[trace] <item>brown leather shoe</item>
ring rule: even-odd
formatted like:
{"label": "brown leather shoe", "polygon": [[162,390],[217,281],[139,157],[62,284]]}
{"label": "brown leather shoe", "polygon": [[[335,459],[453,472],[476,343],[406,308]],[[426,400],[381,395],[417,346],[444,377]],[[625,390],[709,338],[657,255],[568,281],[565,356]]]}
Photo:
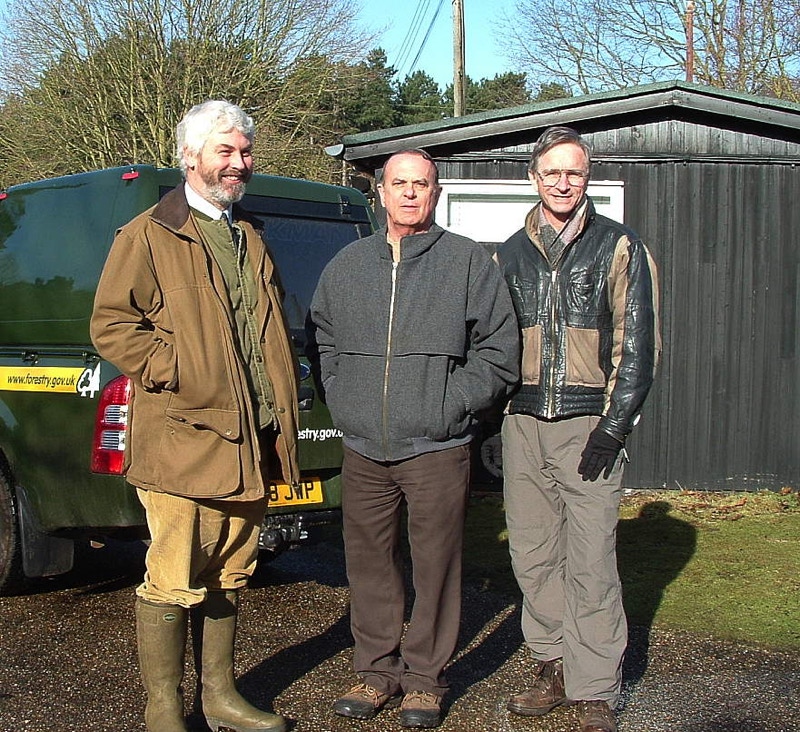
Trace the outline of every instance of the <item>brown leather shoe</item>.
{"label": "brown leather shoe", "polygon": [[392,708],[400,702],[399,694],[382,693],[367,683],[359,683],[353,687],[344,695],[335,701],[333,707],[334,713],[345,717],[364,720],[373,718],[376,714],[384,708]]}
{"label": "brown leather shoe", "polygon": [[400,726],[408,728],[434,728],[439,726],[441,722],[441,703],[442,697],[428,692],[420,691],[409,691],[403,698],[400,709]]}
{"label": "brown leather shoe", "polygon": [[606,702],[598,700],[593,700],[589,701],[583,700],[577,702],[578,706],[578,714],[581,727],[581,732],[617,732],[617,727],[614,713]]}
{"label": "brown leather shoe", "polygon": [[558,658],[545,662],[539,662],[535,672],[533,686],[528,690],[512,696],[507,705],[507,709],[513,713],[525,716],[538,716],[546,714],[566,701],[562,659]]}

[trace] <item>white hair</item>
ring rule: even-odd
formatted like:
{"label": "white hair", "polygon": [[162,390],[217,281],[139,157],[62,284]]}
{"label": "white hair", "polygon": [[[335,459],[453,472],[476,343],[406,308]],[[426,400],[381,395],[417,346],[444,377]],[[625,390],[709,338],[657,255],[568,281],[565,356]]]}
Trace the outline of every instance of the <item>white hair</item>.
{"label": "white hair", "polygon": [[187,166],[185,156],[187,152],[198,156],[211,135],[216,132],[228,132],[234,130],[241,132],[252,143],[255,132],[255,126],[252,118],[243,111],[239,106],[223,100],[209,100],[191,108],[177,125],[176,132],[176,155],[182,171],[185,177]]}

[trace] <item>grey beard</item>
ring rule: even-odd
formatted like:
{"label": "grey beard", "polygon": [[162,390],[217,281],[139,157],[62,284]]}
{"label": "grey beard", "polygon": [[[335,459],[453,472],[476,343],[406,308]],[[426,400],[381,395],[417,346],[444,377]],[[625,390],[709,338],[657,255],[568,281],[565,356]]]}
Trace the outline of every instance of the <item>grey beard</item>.
{"label": "grey beard", "polygon": [[239,202],[243,197],[245,192],[246,184],[242,182],[236,185],[233,191],[227,190],[220,184],[215,184],[208,187],[207,194],[212,202],[223,208],[227,208],[231,204]]}

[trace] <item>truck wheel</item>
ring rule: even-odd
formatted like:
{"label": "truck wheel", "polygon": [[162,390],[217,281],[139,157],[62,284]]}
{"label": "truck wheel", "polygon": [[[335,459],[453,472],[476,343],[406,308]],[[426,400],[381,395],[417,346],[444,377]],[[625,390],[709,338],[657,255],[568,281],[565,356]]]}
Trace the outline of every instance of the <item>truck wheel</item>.
{"label": "truck wheel", "polygon": [[24,579],[22,564],[21,543],[14,500],[9,484],[8,476],[0,470],[0,595],[8,594],[20,587]]}

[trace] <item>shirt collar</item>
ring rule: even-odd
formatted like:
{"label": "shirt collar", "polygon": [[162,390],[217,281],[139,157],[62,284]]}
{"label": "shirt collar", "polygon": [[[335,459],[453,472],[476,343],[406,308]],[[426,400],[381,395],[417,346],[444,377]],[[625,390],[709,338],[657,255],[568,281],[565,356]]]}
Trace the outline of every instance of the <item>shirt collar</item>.
{"label": "shirt collar", "polygon": [[185,194],[188,205],[192,208],[207,216],[213,220],[218,220],[222,218],[223,213],[227,214],[229,223],[233,221],[230,205],[224,212],[206,200],[191,187],[188,182],[185,182]]}

